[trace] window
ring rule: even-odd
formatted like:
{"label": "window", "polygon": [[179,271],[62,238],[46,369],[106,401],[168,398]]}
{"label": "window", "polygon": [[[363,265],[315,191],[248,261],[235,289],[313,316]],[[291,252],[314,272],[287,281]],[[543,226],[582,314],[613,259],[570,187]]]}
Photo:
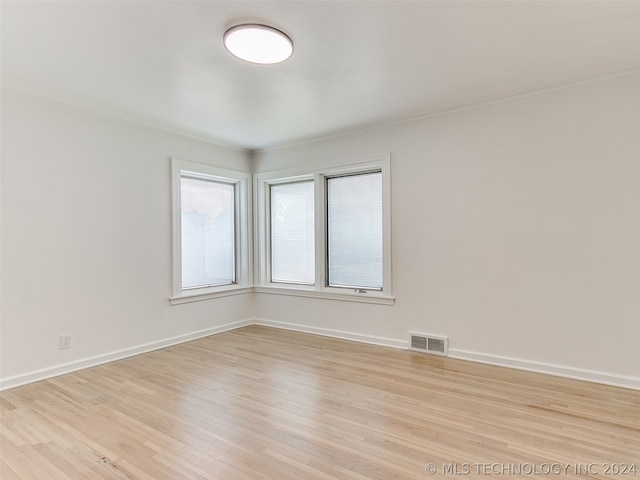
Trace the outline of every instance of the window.
{"label": "window", "polygon": [[235,283],[235,185],[206,179],[192,178],[186,173],[181,176],[181,228],[182,286],[183,290]]}
{"label": "window", "polygon": [[238,293],[239,289],[250,288],[250,251],[248,245],[249,226],[248,217],[249,193],[247,189],[249,174],[217,168],[176,159],[172,159],[173,203],[173,290],[172,304],[220,295],[226,292]]}
{"label": "window", "polygon": [[353,165],[306,172],[275,172],[256,176],[257,212],[257,271],[258,279],[256,288],[258,292],[320,297],[388,304],[394,303],[391,291],[390,200],[389,157]]}
{"label": "window", "polygon": [[271,281],[282,283],[314,284],[315,279],[315,242],[314,219],[314,185],[312,181],[275,185],[270,186],[271,254]]}
{"label": "window", "polygon": [[377,172],[329,178],[326,180],[327,198],[328,286],[352,287],[377,290],[383,290],[383,238],[382,177],[381,172]]}

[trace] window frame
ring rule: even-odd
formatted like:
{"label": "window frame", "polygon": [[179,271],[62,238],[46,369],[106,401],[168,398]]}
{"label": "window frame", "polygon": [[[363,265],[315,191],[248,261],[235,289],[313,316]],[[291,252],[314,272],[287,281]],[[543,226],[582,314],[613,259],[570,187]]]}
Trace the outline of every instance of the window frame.
{"label": "window frame", "polygon": [[[250,214],[251,196],[250,182],[251,174],[244,172],[221,168],[175,158],[171,158],[172,202],[172,294],[170,298],[171,305],[250,292],[252,287],[252,253],[250,248],[251,228]],[[234,230],[235,243],[234,247],[235,275],[235,283],[213,286],[182,288],[182,240],[181,181],[183,177],[205,180],[234,185]]]}
{"label": "window frame", "polygon": [[[391,198],[390,155],[386,154],[358,162],[309,170],[286,170],[262,173],[254,176],[255,206],[256,217],[254,255],[257,260],[254,276],[256,280],[255,290],[260,293],[265,293],[300,296],[392,305],[395,301],[392,291],[391,252]],[[383,285],[381,290],[352,287],[328,286],[328,256],[326,179],[334,177],[363,174],[373,172],[382,172],[383,230]],[[270,217],[270,186],[305,181],[314,180],[315,264],[315,281],[313,285],[289,284],[278,282],[271,282],[270,261],[271,246]]]}

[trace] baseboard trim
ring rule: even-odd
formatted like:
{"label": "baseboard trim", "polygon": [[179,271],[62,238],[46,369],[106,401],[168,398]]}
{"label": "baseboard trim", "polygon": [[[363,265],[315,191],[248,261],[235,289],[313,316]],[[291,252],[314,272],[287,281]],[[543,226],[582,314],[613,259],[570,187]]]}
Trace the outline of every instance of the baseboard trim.
{"label": "baseboard trim", "polygon": [[[640,378],[553,364],[465,350],[449,348],[447,355],[451,358],[538,373],[624,388],[636,390],[640,390]],[[254,324],[314,334],[375,345],[403,349],[409,349],[408,340],[401,340],[317,327],[256,318]]]}
{"label": "baseboard trim", "polygon": [[[0,379],[0,391],[84,369],[160,349],[208,336],[252,325],[258,325],[312,334],[373,345],[402,349],[408,349],[408,341],[352,332],[258,318],[250,318],[198,331],[103,354],[10,377]],[[457,359],[579,380],[635,390],[640,390],[640,378],[637,377],[565,366],[504,356],[495,355],[460,349],[450,348],[448,357]]]}
{"label": "baseboard trim", "polygon": [[309,333],[338,339],[347,340],[374,345],[402,349],[408,349],[408,342],[405,340],[401,340],[338,330],[285,322],[276,321],[259,318],[255,318],[253,324],[264,326],[277,328],[305,333]]}
{"label": "baseboard trim", "polygon": [[504,367],[561,377],[636,390],[640,390],[640,378],[631,376],[615,374],[548,363],[528,360],[504,356],[494,355],[479,352],[450,348],[448,357],[453,358]]}
{"label": "baseboard trim", "polygon": [[14,376],[0,379],[0,391],[12,388],[88,368],[138,355],[211,335],[228,331],[247,326],[253,323],[253,319],[245,319],[190,333],[176,336],[157,341],[151,342],[128,348],[90,357]]}

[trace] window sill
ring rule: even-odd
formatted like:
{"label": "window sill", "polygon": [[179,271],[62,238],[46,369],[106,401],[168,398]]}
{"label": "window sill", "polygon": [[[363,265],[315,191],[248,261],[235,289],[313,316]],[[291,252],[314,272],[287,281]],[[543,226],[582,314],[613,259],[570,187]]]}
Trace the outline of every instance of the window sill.
{"label": "window sill", "polygon": [[202,289],[185,292],[177,296],[169,297],[170,305],[176,305],[193,302],[201,301],[235,295],[250,293],[254,291],[253,287],[247,286],[242,286],[232,285],[234,286],[212,289]]}
{"label": "window sill", "polygon": [[391,306],[395,304],[395,297],[388,296],[384,296],[377,292],[369,292],[361,294],[356,294],[331,291],[323,291],[307,288],[272,286],[232,286],[223,289],[209,290],[198,290],[184,293],[178,296],[169,297],[170,305],[176,305],[225,297],[255,292],[256,293],[278,295],[292,296],[341,301],[374,304]]}
{"label": "window sill", "polygon": [[384,305],[394,305],[395,301],[395,297],[389,296],[384,296],[379,293],[370,292],[361,294],[331,292],[291,287],[267,286],[256,286],[253,290],[257,293],[268,294],[294,296],[343,301]]}

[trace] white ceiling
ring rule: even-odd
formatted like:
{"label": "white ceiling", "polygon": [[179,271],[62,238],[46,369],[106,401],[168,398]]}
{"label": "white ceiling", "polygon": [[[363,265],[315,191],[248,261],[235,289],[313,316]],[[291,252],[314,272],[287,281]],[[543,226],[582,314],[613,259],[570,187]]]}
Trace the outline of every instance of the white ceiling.
{"label": "white ceiling", "polygon": [[[2,1],[2,84],[10,88],[248,149],[258,149],[358,128],[420,116],[534,91],[640,69],[640,1],[467,1],[341,1],[254,1],[115,1],[81,1]],[[257,66],[232,58],[222,46],[222,35],[229,26],[245,22],[266,23],[286,31],[296,43],[293,58],[277,66]]]}

